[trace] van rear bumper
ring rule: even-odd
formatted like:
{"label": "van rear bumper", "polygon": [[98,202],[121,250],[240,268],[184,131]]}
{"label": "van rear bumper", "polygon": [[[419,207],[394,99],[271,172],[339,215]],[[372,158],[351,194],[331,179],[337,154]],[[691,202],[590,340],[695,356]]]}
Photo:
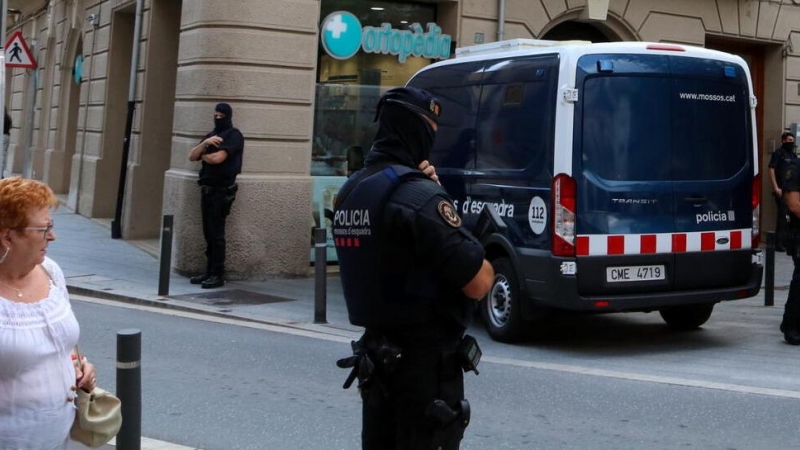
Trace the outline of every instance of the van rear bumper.
{"label": "van rear bumper", "polygon": [[[761,259],[760,250],[755,250],[750,275],[745,283],[733,286],[718,287],[710,289],[694,289],[667,291],[623,293],[618,293],[590,296],[584,296],[579,293],[577,275],[562,274],[564,263],[574,263],[574,258],[562,258],[554,257],[542,258],[540,253],[533,255],[519,255],[520,266],[536,270],[536,272],[525,271],[521,274],[525,280],[526,297],[530,300],[523,309],[525,316],[534,317],[540,307],[545,307],[566,310],[592,312],[617,312],[652,311],[671,306],[716,302],[749,298],[758,294],[762,282],[763,266],[758,263]],[[550,276],[545,279],[540,278],[545,272]]]}

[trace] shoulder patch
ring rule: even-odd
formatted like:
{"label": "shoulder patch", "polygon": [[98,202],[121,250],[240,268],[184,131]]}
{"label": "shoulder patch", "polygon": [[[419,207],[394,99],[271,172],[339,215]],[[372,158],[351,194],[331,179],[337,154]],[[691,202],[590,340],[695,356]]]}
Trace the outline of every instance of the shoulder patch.
{"label": "shoulder patch", "polygon": [[450,202],[445,200],[441,200],[438,204],[437,208],[440,215],[448,225],[452,227],[457,228],[461,226],[462,222],[460,217],[455,210],[454,206]]}

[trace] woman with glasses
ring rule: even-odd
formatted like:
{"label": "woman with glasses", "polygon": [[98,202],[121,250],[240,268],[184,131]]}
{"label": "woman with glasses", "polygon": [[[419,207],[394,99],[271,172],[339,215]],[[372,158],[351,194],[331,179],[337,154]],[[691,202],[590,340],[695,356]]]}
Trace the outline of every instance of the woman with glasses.
{"label": "woman with glasses", "polygon": [[58,201],[49,187],[38,181],[14,177],[0,180],[0,449],[21,450],[62,450],[67,448],[67,440],[75,415],[74,400],[78,387],[90,392],[95,386],[95,368],[85,361],[81,372],[74,364],[75,347],[79,336],[79,327],[71,308],[63,273],[58,265],[46,256],[47,245],[55,239],[51,210],[57,207]]}

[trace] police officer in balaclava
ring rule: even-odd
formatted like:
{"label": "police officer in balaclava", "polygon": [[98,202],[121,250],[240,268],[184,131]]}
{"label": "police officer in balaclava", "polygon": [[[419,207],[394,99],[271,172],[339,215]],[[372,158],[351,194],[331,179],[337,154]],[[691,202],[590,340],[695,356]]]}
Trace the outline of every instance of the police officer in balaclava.
{"label": "police officer in balaclava", "polygon": [[241,132],[232,125],[233,110],[228,103],[220,103],[215,106],[214,115],[214,129],[204,136],[203,140],[190,150],[188,160],[193,161],[201,161],[198,183],[201,190],[201,205],[202,227],[206,245],[207,264],[204,273],[190,278],[191,284],[200,284],[205,289],[221,287],[225,284],[225,269],[226,247],[225,226],[226,218],[229,214],[238,189],[236,178],[241,171],[244,143],[244,138]]}
{"label": "police officer in balaclava", "polygon": [[436,181],[435,171],[428,161],[442,111],[441,104],[426,91],[405,87],[390,90],[382,96],[377,107],[378,131],[363,168],[350,177],[337,196],[332,231],[337,251],[344,294],[351,324],[366,328],[363,337],[353,345],[354,356],[337,361],[340,367],[352,369],[346,388],[357,378],[363,402],[362,449],[457,449],[469,420],[469,402],[464,399],[463,371],[475,369],[480,353],[474,338],[464,334],[479,299],[486,294],[493,280],[494,273],[479,242],[464,228],[449,196]]}

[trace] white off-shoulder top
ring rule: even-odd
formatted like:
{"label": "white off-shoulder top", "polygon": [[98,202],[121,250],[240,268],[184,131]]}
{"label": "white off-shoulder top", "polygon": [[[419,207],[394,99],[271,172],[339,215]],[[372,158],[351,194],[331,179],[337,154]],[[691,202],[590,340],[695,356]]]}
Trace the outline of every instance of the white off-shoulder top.
{"label": "white off-shoulder top", "polygon": [[79,337],[79,326],[71,308],[63,272],[55,262],[46,257],[42,265],[50,276],[50,288],[48,296],[34,303],[19,303],[0,296],[0,450],[62,450],[67,448],[67,439],[75,414],[74,403],[69,400],[75,395],[71,388],[75,383],[75,373],[70,354]]}

